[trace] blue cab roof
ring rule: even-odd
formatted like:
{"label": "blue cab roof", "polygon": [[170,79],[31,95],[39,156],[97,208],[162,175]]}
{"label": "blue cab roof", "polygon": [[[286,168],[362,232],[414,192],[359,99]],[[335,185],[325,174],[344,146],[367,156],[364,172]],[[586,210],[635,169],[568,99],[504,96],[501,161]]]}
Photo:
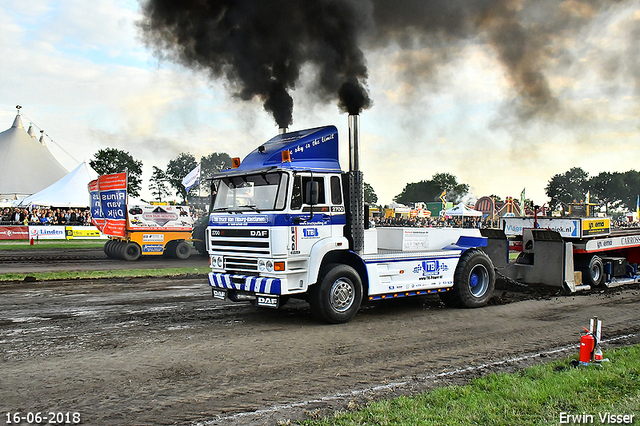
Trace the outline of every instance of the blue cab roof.
{"label": "blue cab roof", "polygon": [[[336,126],[324,126],[315,128],[280,134],[271,139],[255,149],[245,157],[238,168],[234,170],[238,172],[271,167],[275,166],[295,170],[308,170],[326,172],[340,172],[338,141],[338,132]],[[291,162],[282,163],[282,153],[285,149],[290,152]]]}

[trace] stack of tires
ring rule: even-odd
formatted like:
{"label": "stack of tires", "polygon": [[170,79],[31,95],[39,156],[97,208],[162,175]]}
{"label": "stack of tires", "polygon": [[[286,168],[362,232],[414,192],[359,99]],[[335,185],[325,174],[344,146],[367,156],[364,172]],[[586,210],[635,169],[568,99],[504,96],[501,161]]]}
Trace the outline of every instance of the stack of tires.
{"label": "stack of tires", "polygon": [[[116,239],[111,239],[105,243],[104,250],[105,254],[110,258],[121,259],[129,261],[136,261],[142,254],[141,248],[136,242]],[[184,260],[189,258],[191,253],[191,246],[184,240],[172,240],[165,245],[163,255]]]}

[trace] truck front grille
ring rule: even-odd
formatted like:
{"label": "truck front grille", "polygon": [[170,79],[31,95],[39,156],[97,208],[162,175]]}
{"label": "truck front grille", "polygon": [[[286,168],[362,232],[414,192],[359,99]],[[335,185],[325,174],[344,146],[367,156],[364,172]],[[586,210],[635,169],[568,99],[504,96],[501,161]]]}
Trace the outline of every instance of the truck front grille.
{"label": "truck front grille", "polygon": [[258,263],[257,259],[239,257],[225,256],[225,263],[224,267],[227,272],[237,273],[239,272],[252,273],[256,273],[258,269],[257,264]]}
{"label": "truck front grille", "polygon": [[230,273],[244,273],[257,274],[258,269],[257,265],[259,257],[267,257],[271,255],[271,251],[269,233],[269,229],[254,229],[210,228],[208,233],[210,245],[209,246],[211,253],[224,256],[225,262],[224,269]]}

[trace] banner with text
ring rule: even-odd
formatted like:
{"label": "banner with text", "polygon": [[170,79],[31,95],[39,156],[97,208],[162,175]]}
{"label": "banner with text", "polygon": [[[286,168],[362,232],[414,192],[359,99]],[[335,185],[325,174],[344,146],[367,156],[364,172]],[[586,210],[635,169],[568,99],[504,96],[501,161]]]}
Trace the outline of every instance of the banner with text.
{"label": "banner with text", "polygon": [[103,228],[101,230],[104,234],[114,236],[125,237],[126,225],[127,184],[127,173],[118,173],[116,174],[103,175],[98,178],[98,191],[100,199],[100,206],[104,222]]}
{"label": "banner with text", "polygon": [[20,240],[24,239],[25,240],[29,238],[29,230],[28,226],[0,226],[0,240]]}
{"label": "banner with text", "polygon": [[102,212],[99,193],[98,186],[98,179],[94,179],[96,180],[91,181],[88,186],[90,197],[91,219],[91,223],[95,226],[101,231],[104,227],[104,217]]}

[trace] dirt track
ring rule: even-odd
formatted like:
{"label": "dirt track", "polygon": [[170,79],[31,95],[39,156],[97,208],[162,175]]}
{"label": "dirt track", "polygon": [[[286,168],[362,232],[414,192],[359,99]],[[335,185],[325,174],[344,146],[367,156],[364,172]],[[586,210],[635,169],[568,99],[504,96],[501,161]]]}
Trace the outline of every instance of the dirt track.
{"label": "dirt track", "polygon": [[[472,311],[443,308],[437,297],[391,301],[363,308],[350,324],[328,326],[312,320],[307,303],[293,301],[277,311],[212,300],[205,276],[176,279],[89,280],[64,282],[0,283],[0,356],[2,360],[0,395],[3,421],[7,412],[79,412],[85,425],[143,424],[274,425],[284,419],[297,420],[363,404],[371,399],[404,394],[494,371],[508,370],[576,352],[582,328],[594,314],[604,321],[603,339],[628,336],[605,345],[605,350],[613,345],[639,343],[640,319],[638,312],[640,293],[637,287],[582,295],[538,299],[508,291],[501,300],[507,302]],[[453,374],[436,375],[472,366],[479,367]],[[535,355],[504,364],[498,362],[528,355]],[[542,358],[536,353],[562,349]]]}

